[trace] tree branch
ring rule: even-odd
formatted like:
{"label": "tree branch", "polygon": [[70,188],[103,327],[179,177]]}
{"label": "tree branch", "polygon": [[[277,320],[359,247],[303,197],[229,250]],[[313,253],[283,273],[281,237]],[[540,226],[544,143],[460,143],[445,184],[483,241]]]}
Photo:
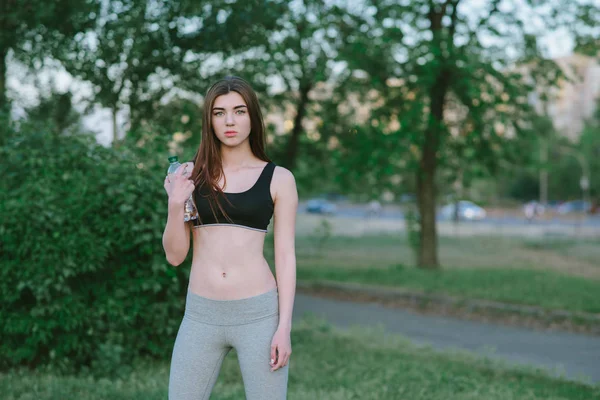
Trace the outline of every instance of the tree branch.
{"label": "tree branch", "polygon": [[457,10],[459,1],[461,0],[447,0],[446,4],[447,4],[451,3],[452,7],[453,7],[451,15],[451,22],[449,27],[448,44],[450,49],[454,49],[454,37],[456,28],[456,24],[458,19],[458,15]]}

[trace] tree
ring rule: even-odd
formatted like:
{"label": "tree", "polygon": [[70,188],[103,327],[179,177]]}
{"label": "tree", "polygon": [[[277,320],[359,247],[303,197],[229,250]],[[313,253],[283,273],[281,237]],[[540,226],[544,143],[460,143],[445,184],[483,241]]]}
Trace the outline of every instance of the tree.
{"label": "tree", "polygon": [[[339,82],[334,75],[333,68],[342,42],[338,28],[345,14],[345,10],[335,5],[329,4],[321,0],[302,0],[293,2],[285,2],[273,19],[271,30],[262,42],[256,40],[253,47],[247,52],[233,54],[223,62],[227,72],[247,78],[259,93],[264,107],[270,113],[286,117],[291,115],[293,122],[288,124],[284,135],[275,136],[273,146],[276,150],[270,153],[284,166],[296,171],[299,155],[310,157],[314,149],[312,140],[307,140],[305,122],[310,120],[313,125],[311,132],[315,132],[314,125],[320,118],[317,104],[323,99],[319,98],[318,90],[327,87],[327,92],[334,91]],[[311,151],[303,153],[301,147],[308,147]]]}
{"label": "tree", "polygon": [[[130,132],[136,132],[143,120],[152,118],[160,101],[168,93],[176,94],[180,91],[188,91],[197,94],[207,88],[212,73],[202,73],[207,69],[205,64],[219,58],[225,59],[231,52],[241,52],[264,41],[279,3],[275,1],[228,1],[224,0],[207,2],[185,1],[171,1],[128,0],[108,2],[92,30],[74,42],[72,47],[65,50],[62,60],[66,68],[71,74],[91,83],[94,88],[94,95],[89,101],[111,109],[113,122],[113,144],[118,142],[117,114],[124,110],[129,111]],[[243,36],[240,30],[232,28],[244,26]],[[222,69],[214,73],[222,76]]]}
{"label": "tree", "polygon": [[579,140],[578,149],[586,162],[587,162],[589,170],[589,187],[590,193],[596,204],[600,206],[600,100],[598,98],[595,113],[586,123]]}
{"label": "tree", "polygon": [[550,178],[549,183],[551,196],[558,200],[577,199],[583,199],[598,205],[600,190],[600,99],[594,114],[586,121],[578,141],[574,143],[565,138],[552,144],[550,150],[552,161],[550,168]]}
{"label": "tree", "polygon": [[70,92],[60,93],[52,89],[50,93],[42,97],[39,104],[26,110],[28,122],[33,124],[37,123],[53,133],[56,136],[63,134],[68,130],[78,131],[82,131],[81,126],[81,115],[73,108],[72,101],[72,95]]}
{"label": "tree", "polygon": [[315,90],[321,85],[327,87],[328,92],[336,90],[337,82],[333,72],[333,67],[340,48],[343,44],[338,28],[346,11],[334,5],[329,5],[321,0],[304,0],[289,4],[286,10],[277,21],[277,28],[265,47],[263,61],[259,64],[257,72],[260,78],[279,84],[275,94],[269,100],[274,109],[285,115],[289,110],[293,110],[293,119],[281,159],[284,165],[292,170],[296,167],[299,154],[302,136],[305,132],[304,121],[309,118],[314,121],[319,119],[318,113],[310,107],[321,100]]}
{"label": "tree", "polygon": [[[547,30],[565,26],[577,29],[594,26],[596,7],[560,0],[547,4],[531,0],[522,5],[512,1],[493,0],[479,10],[469,0],[425,0],[406,2],[390,0],[367,1],[363,12],[353,14],[348,21],[348,42],[365,50],[362,58],[348,58],[349,67],[361,73],[366,84],[378,91],[382,104],[375,114],[385,126],[395,117],[400,124],[396,134],[410,143],[418,160],[418,167],[415,171],[420,225],[420,246],[418,260],[420,266],[438,268],[436,218],[436,177],[447,161],[449,143],[458,142],[471,152],[472,159],[494,174],[501,162],[511,162],[521,156],[518,141],[534,134],[531,122],[537,115],[527,98],[536,85],[554,85],[562,73],[552,61],[545,59],[538,38]],[[527,7],[527,13],[520,13],[522,7]],[[578,32],[582,38],[585,29]]]}
{"label": "tree", "polygon": [[13,57],[31,66],[43,66],[44,57],[52,54],[76,35],[89,27],[95,19],[100,7],[100,1],[90,0],[59,0],[50,2],[37,0],[5,0],[0,5],[0,109],[7,107],[6,83],[7,62],[9,53],[12,50]]}
{"label": "tree", "polygon": [[[111,110],[113,136],[112,145],[118,144],[119,139],[117,121],[117,115],[128,105],[130,109],[130,116],[137,122],[143,104],[160,98],[170,87],[172,83],[164,72],[176,66],[181,59],[173,45],[165,36],[169,21],[165,20],[165,14],[160,3],[154,3],[153,8],[148,1],[131,0],[122,2],[107,2],[93,28],[73,41],[70,47],[64,50],[61,60],[67,71],[76,77],[92,84],[93,93],[89,101],[91,106],[98,104]],[[152,76],[156,84],[151,88]]]}

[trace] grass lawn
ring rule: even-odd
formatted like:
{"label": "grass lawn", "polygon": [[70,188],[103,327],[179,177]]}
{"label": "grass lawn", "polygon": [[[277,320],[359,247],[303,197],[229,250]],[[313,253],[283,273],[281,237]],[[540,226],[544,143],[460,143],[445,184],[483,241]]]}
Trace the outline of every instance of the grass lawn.
{"label": "grass lawn", "polygon": [[[334,329],[321,321],[308,318],[295,325],[293,332],[293,349],[288,396],[289,400],[348,400],[352,399],[467,400],[506,400],[510,399],[529,400],[564,400],[569,399],[588,400],[600,398],[600,387],[553,378],[545,372],[523,367],[511,367],[502,363],[457,352],[438,352],[425,347],[418,347],[397,336],[385,335],[375,329],[369,330],[359,329],[344,331]],[[61,400],[65,399],[108,400],[142,399],[147,400],[166,399],[168,379],[168,362],[139,362],[132,373],[119,379],[95,379],[87,376],[75,377],[62,377],[46,374],[13,371],[0,375],[0,389],[3,400]],[[225,360],[211,400],[244,399],[241,375],[233,351]]]}
{"label": "grass lawn", "polygon": [[[443,269],[497,269],[529,269],[558,272],[567,275],[600,280],[600,246],[597,241],[585,240],[531,238],[525,239],[497,236],[463,237],[452,237],[440,236],[439,241],[439,258]],[[415,258],[404,234],[384,234],[356,237],[333,236],[325,240],[320,251],[318,251],[318,236],[297,236],[297,253],[298,259],[308,265],[316,263],[322,265],[322,261],[333,267],[356,267],[385,268],[392,265],[414,266]]]}
{"label": "grass lawn", "polygon": [[[600,313],[600,261],[600,246],[593,242],[551,239],[519,239],[498,237],[440,238],[440,259],[443,266],[440,271],[427,271],[413,267],[414,257],[412,251],[403,235],[389,234],[357,237],[332,236],[320,243],[318,235],[297,237],[297,247],[298,279],[313,280],[325,279],[338,281],[388,285],[417,291],[505,302],[509,303],[539,306],[549,309],[561,309],[594,313]],[[267,252],[267,257],[273,266],[272,252]]]}
{"label": "grass lawn", "polygon": [[298,267],[298,279],[310,281],[321,280],[375,284],[398,287],[426,293],[445,294],[463,298],[489,300],[507,303],[538,306],[548,309],[562,309],[577,312],[600,313],[600,281],[586,280],[582,278],[565,276],[552,272],[506,269],[468,269],[437,271],[429,271],[412,268],[392,267],[385,269],[344,269],[321,266],[305,267],[300,263]]}

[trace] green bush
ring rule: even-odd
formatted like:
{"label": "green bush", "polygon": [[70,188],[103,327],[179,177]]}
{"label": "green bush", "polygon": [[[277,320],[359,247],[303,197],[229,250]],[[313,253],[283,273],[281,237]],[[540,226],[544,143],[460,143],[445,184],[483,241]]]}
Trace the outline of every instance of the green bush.
{"label": "green bush", "polygon": [[87,367],[126,365],[137,355],[168,356],[182,315],[187,271],[168,266],[162,251],[161,239],[166,217],[166,195],[162,187],[164,174],[148,169],[134,153],[123,146],[119,149],[103,148],[92,137],[83,135],[59,136],[37,131],[19,132],[4,136],[9,138],[0,149],[0,174],[3,178],[0,182],[0,255],[2,262],[0,273],[1,324],[0,331],[0,369],[23,365],[34,367],[44,365],[66,371]]}

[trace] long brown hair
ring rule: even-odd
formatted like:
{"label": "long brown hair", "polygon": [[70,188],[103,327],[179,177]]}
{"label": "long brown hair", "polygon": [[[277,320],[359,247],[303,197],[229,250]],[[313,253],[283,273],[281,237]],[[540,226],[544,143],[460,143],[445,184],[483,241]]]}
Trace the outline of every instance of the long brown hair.
{"label": "long brown hair", "polygon": [[224,215],[226,215],[218,199],[220,197],[225,197],[218,183],[221,177],[225,180],[220,149],[221,144],[214,132],[212,124],[212,109],[216,98],[231,92],[236,92],[242,97],[246,104],[248,109],[251,125],[249,140],[251,151],[258,158],[264,161],[270,161],[265,152],[266,141],[263,117],[257,95],[248,82],[238,76],[227,76],[212,85],[207,91],[204,101],[201,138],[199,148],[194,158],[194,167],[191,175],[197,189],[201,187],[208,197],[211,208],[214,214],[216,205]]}

